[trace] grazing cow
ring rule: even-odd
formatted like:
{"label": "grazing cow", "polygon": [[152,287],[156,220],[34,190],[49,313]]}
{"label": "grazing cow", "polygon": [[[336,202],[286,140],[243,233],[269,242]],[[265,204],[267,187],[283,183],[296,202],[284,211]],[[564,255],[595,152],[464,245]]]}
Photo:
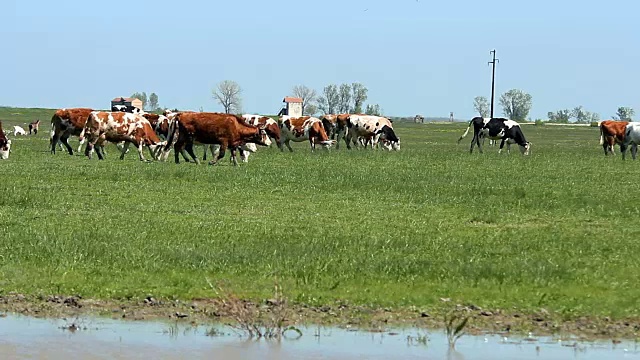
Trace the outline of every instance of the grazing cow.
{"label": "grazing cow", "polygon": [[347,122],[347,128],[348,128],[346,140],[347,148],[350,148],[351,141],[357,146],[356,140],[360,140],[362,145],[366,146],[370,143],[372,148],[377,145],[380,140],[385,140],[384,147],[389,149],[388,145],[393,149],[400,150],[400,140],[394,132],[391,121],[384,117],[369,115],[349,115]]}
{"label": "grazing cow", "polygon": [[614,156],[614,147],[616,143],[622,144],[625,139],[625,135],[629,122],[625,121],[605,120],[606,121],[601,121],[598,125],[600,129],[600,145],[602,145],[606,157],[610,153]]}
{"label": "grazing cow", "polygon": [[195,142],[203,144],[216,144],[221,145],[219,155],[209,163],[214,166],[224,156],[227,149],[231,149],[231,157],[233,164],[237,167],[236,150],[248,142],[264,146],[268,146],[272,143],[263,126],[256,126],[245,123],[242,117],[231,114],[201,112],[197,113],[180,112],[175,115],[174,121],[171,125],[170,133],[163,158],[167,158],[170,145],[174,147],[175,162],[179,164],[179,152],[184,155],[185,150],[198,165],[200,163],[193,151],[193,146]]}
{"label": "grazing cow", "polygon": [[25,130],[25,129],[20,126],[14,126],[14,136],[22,135],[26,135],[27,134]]}
{"label": "grazing cow", "polygon": [[626,151],[631,144],[631,149],[632,159],[636,161],[637,153],[637,148],[640,143],[640,122],[627,122],[625,129],[624,137],[620,145],[620,149],[622,154],[622,159],[625,160]]}
{"label": "grazing cow", "polygon": [[328,137],[333,140],[336,136],[337,124],[337,119],[338,115],[334,114],[325,114],[320,117],[320,121],[321,120],[326,133],[327,133]]}
{"label": "grazing cow", "polygon": [[513,142],[519,145],[523,155],[528,155],[530,151],[531,143],[526,141],[525,137],[521,130],[520,125],[515,121],[503,118],[490,118],[474,117],[470,122],[468,127],[462,136],[458,140],[458,144],[467,135],[472,124],[474,128],[474,135],[471,143],[470,154],[476,144],[481,154],[482,150],[480,140],[486,138],[493,140],[501,140],[499,151],[500,154],[506,142],[508,152],[510,152],[510,146]]}
{"label": "grazing cow", "polygon": [[294,152],[290,145],[290,141],[299,142],[308,140],[310,142],[311,150],[314,151],[317,143],[321,145],[326,149],[335,143],[335,141],[329,139],[320,120],[316,117],[306,116],[296,118],[288,116],[283,116],[282,121],[280,125],[281,129],[280,148],[283,152],[284,150],[281,144],[286,144],[287,148],[292,152]]}
{"label": "grazing cow", "polygon": [[247,114],[242,115],[245,122],[252,125],[257,126],[263,126],[265,131],[272,141],[276,143],[279,148],[280,146],[281,130],[277,122],[271,118],[266,116]]}
{"label": "grazing cow", "polygon": [[11,144],[11,140],[7,138],[3,130],[2,129],[2,123],[0,120],[0,160],[7,159],[9,158]]}
{"label": "grazing cow", "polygon": [[117,143],[125,141],[120,158],[122,160],[127,152],[130,143],[132,143],[137,147],[139,156],[141,161],[146,161],[142,150],[143,146],[147,146],[153,159],[157,159],[158,155],[165,143],[160,141],[148,120],[141,116],[136,114],[120,112],[109,112],[95,111],[90,113],[84,129],[80,135],[81,140],[85,135],[88,140],[87,148],[84,153],[90,158],[94,148],[100,160],[104,159],[103,145],[107,141]]}
{"label": "grazing cow", "polygon": [[38,119],[39,120],[29,123],[29,134],[30,136],[33,132],[34,135],[37,135],[39,128],[40,120]]}
{"label": "grazing cow", "polygon": [[[84,128],[87,120],[93,110],[88,108],[72,108],[68,109],[60,109],[56,111],[51,120],[52,127],[50,143],[51,147],[51,153],[55,154],[57,145],[59,140],[66,147],[70,155],[73,155],[73,150],[69,144],[68,139],[71,135],[78,136],[80,135]],[[85,140],[81,139],[78,153]]]}

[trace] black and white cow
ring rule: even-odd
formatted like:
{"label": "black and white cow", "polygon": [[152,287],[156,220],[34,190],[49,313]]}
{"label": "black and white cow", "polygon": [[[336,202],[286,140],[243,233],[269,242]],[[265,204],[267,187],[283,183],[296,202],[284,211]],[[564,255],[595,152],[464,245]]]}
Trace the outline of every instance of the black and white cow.
{"label": "black and white cow", "polygon": [[520,125],[515,121],[503,118],[489,118],[475,117],[470,122],[468,127],[463,135],[458,139],[458,143],[467,135],[472,124],[474,128],[474,136],[471,143],[470,154],[476,144],[481,154],[482,150],[480,140],[486,138],[493,140],[501,140],[499,151],[500,154],[506,142],[508,152],[510,152],[510,145],[514,143],[519,145],[523,155],[529,155],[531,143],[527,141],[521,130]]}
{"label": "black and white cow", "polygon": [[140,109],[134,106],[130,105],[113,105],[111,110],[114,112],[124,112],[128,113],[141,114],[142,112]]}

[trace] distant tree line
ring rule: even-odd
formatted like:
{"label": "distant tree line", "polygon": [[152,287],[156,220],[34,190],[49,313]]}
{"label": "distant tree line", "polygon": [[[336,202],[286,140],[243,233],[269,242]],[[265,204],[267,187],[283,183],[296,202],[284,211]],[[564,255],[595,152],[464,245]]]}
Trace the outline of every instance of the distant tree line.
{"label": "distant tree line", "polygon": [[[517,121],[525,121],[532,107],[532,96],[529,94],[519,89],[511,89],[500,96],[499,103],[502,108],[502,112],[505,117]],[[489,102],[485,96],[476,96],[474,99],[474,108],[481,117],[490,117]]]}
{"label": "distant tree line", "polygon": [[[291,96],[297,97],[302,99],[302,109],[303,115],[315,115],[321,112],[326,114],[345,113],[362,113],[374,115],[382,115],[383,111],[379,104],[365,104],[368,98],[368,89],[361,83],[354,82],[350,84],[344,83],[339,85],[331,84],[324,87],[322,95],[318,95],[317,91],[305,85],[297,85],[292,88]],[[242,113],[242,108],[241,87],[237,82],[230,80],[224,80],[217,84],[216,88],[212,89],[212,98],[220,105],[221,105],[226,113]]]}
{"label": "distant tree line", "polygon": [[143,105],[143,110],[148,111],[156,111],[161,110],[159,103],[158,95],[153,92],[147,97],[146,92],[138,93],[140,92],[135,92],[129,97],[140,99]]}

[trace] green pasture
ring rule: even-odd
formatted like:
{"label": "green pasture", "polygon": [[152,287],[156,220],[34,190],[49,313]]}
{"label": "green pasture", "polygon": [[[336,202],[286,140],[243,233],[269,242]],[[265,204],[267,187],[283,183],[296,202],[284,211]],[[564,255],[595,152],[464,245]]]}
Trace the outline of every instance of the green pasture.
{"label": "green pasture", "polygon": [[0,294],[15,291],[25,294],[80,294],[85,297],[123,299],[142,298],[148,295],[186,299],[216,296],[207,284],[223,281],[241,296],[258,299],[270,297],[276,278],[291,301],[316,305],[344,301],[359,305],[425,308],[442,306],[441,298],[451,298],[453,303],[471,303],[484,308],[532,310],[542,307],[569,317],[584,315],[638,316],[640,267],[640,206],[635,197],[640,177],[640,162],[605,156],[598,142],[598,129],[588,127],[523,125],[523,132],[533,144],[531,156],[523,157],[515,145],[511,154],[497,154],[497,147],[485,146],[485,154],[468,153],[471,134],[459,144],[455,143],[467,125],[395,123],[403,148],[398,152],[334,149],[311,153],[307,143],[295,144],[295,153],[262,148],[240,167],[231,166],[227,157],[217,166],[165,163],[140,163],[134,150],[122,162],[111,144],[105,161],[60,152],[51,156],[48,145],[50,110],[25,110],[11,117],[5,107],[0,113],[5,128],[42,115],[41,132],[36,136],[14,138],[11,158],[0,162]]}

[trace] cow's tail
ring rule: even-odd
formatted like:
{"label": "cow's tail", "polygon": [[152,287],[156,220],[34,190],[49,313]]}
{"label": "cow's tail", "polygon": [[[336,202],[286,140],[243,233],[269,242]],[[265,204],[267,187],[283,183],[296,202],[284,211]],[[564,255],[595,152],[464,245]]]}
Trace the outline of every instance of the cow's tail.
{"label": "cow's tail", "polygon": [[603,129],[600,123],[597,125],[599,125],[600,131],[600,135],[599,144],[602,145],[604,144],[604,138]]}
{"label": "cow's tail", "polygon": [[471,126],[472,126],[473,121],[472,119],[469,123],[469,124],[466,130],[460,137],[457,142],[459,143],[463,138],[467,136]]}
{"label": "cow's tail", "polygon": [[166,142],[162,151],[163,154],[161,159],[166,160],[172,147],[174,146],[177,141],[179,134],[179,128],[178,119],[179,118],[175,117],[169,121],[169,127]]}

